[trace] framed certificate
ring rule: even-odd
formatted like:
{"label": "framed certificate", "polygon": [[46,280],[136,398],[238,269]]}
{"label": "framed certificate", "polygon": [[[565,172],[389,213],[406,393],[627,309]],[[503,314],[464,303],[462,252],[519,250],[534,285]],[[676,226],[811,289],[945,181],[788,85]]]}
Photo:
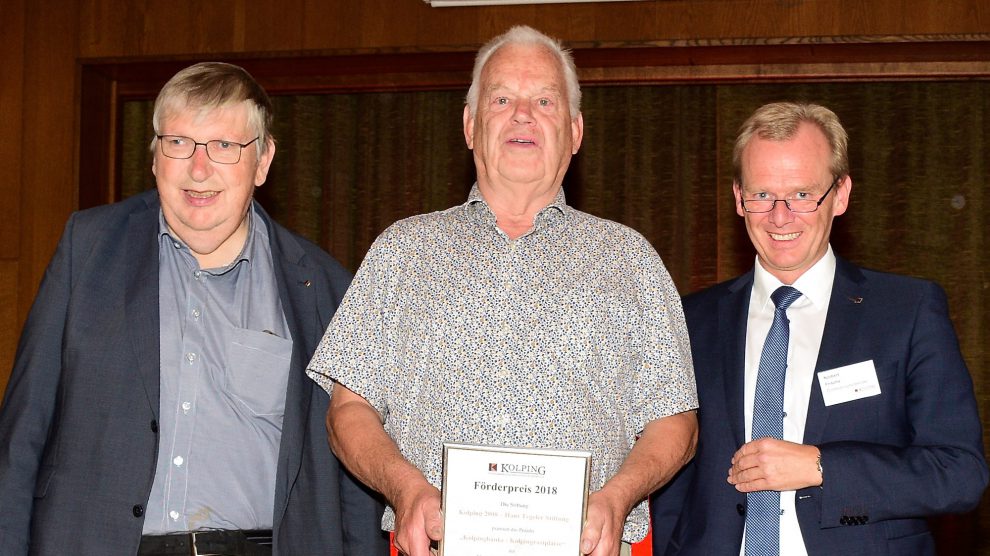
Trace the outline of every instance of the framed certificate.
{"label": "framed certificate", "polygon": [[444,518],[444,537],[440,544],[440,556],[580,556],[579,542],[586,515],[591,465],[591,452],[524,448],[482,446],[469,444],[443,443],[442,507]]}

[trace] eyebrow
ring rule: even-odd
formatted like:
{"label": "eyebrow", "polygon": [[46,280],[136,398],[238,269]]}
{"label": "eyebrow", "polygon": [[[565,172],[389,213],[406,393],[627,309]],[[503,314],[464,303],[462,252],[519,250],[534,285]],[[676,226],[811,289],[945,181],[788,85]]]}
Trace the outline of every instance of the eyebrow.
{"label": "eyebrow", "polygon": [[[813,184],[800,185],[789,189],[792,191],[799,192],[810,192],[819,189],[826,189],[832,187],[832,182],[828,182],[828,184],[823,186],[823,185],[817,183]],[[741,192],[751,192],[756,191],[761,192],[765,192],[769,190],[769,188],[756,186],[757,187],[749,187],[746,183],[738,182]]]}

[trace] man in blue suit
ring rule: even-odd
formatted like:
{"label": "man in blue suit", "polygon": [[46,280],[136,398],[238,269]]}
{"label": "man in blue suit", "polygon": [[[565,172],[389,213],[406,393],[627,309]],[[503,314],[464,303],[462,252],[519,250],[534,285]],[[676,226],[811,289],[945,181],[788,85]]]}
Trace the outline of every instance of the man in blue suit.
{"label": "man in blue suit", "polygon": [[735,204],[758,255],[753,271],[684,299],[699,392],[699,443],[694,461],[653,499],[654,555],[740,556],[762,554],[803,555],[933,555],[936,549],[924,517],[968,510],[977,505],[988,479],[979,419],[970,378],[949,319],[944,291],[934,283],[860,268],[834,255],[828,242],[833,218],[846,212],[852,188],[847,159],[847,135],[833,111],[817,105],[780,103],[762,106],[742,125],[733,151]]}
{"label": "man in blue suit", "polygon": [[377,529],[383,507],[341,468],[327,446],[324,421],[329,396],[305,377],[304,369],[351,280],[348,272],[322,250],[274,222],[253,199],[253,190],[264,182],[275,151],[270,99],[245,70],[229,64],[203,63],[182,70],[166,84],[155,103],[153,151],[157,190],[71,216],[27,320],[0,415],[0,554],[160,556],[182,554],[266,555],[387,555],[387,541]]}

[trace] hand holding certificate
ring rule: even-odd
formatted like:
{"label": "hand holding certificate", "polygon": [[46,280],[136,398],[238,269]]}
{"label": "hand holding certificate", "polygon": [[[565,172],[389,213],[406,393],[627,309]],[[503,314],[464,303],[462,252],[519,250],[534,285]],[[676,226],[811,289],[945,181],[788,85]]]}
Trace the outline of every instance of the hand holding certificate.
{"label": "hand holding certificate", "polygon": [[444,537],[441,543],[441,554],[448,556],[575,556],[580,554],[579,544],[587,507],[591,457],[589,452],[520,448],[507,448],[444,443],[442,502],[444,517]]}

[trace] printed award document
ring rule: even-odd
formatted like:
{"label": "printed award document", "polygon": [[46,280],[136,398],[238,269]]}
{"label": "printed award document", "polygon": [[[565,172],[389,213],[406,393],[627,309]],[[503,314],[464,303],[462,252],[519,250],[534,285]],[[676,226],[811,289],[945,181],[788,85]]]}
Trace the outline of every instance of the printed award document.
{"label": "printed award document", "polygon": [[591,452],[525,448],[499,447],[445,443],[443,453],[442,505],[444,520],[444,537],[440,544],[440,556],[576,556],[580,554],[579,543],[586,514],[591,465]]}

